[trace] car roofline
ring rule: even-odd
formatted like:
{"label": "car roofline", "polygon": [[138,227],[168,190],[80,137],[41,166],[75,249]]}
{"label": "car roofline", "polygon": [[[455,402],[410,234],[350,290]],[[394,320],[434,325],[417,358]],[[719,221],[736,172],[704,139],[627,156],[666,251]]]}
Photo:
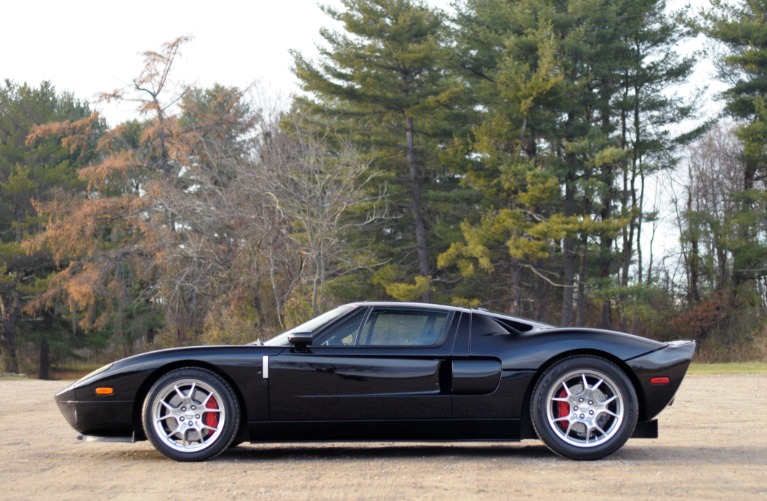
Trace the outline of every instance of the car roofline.
{"label": "car roofline", "polygon": [[369,301],[364,301],[349,303],[350,305],[354,305],[380,307],[397,307],[420,308],[425,308],[455,311],[469,312],[473,310],[459,306],[439,304],[437,303],[432,303],[409,301],[388,301],[380,300]]}
{"label": "car roofline", "polygon": [[503,313],[496,312],[482,308],[468,308],[459,306],[410,301],[409,302],[376,300],[372,301],[367,301],[354,302],[349,304],[354,305],[380,307],[396,307],[419,308],[428,308],[452,311],[460,311],[466,313],[479,313],[494,317],[506,319],[522,323],[531,325],[534,330],[544,330],[557,328],[557,326],[538,321]]}

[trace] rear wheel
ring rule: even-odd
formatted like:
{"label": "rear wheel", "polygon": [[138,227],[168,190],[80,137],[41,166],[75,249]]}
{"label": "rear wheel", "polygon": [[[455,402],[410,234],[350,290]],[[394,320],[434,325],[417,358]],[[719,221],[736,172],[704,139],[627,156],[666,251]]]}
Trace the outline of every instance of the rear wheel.
{"label": "rear wheel", "polygon": [[198,368],[185,368],[172,371],[160,378],[151,388],[145,400],[143,408],[143,425],[146,436],[158,451],[170,458],[181,461],[199,461],[213,458],[228,448],[232,442],[239,427],[240,414],[238,401],[230,385],[213,372]]}
{"label": "rear wheel", "polygon": [[552,451],[569,458],[583,460],[599,459],[613,453],[624,445],[633,432],[638,419],[638,404],[635,390],[627,376],[615,364],[596,356],[575,356],[558,362],[545,372],[533,390],[531,406],[531,418],[537,434]]}

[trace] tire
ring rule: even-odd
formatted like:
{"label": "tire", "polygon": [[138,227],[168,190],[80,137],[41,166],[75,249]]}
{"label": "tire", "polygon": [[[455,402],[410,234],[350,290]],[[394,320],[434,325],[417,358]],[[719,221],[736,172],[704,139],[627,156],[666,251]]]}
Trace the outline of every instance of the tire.
{"label": "tire", "polygon": [[142,420],[145,434],[154,447],[165,456],[178,461],[200,461],[212,459],[227,449],[233,441],[240,424],[240,414],[239,403],[230,385],[220,377],[209,370],[197,368],[182,368],[170,372],[164,375],[153,385],[148,393],[143,405]]}
{"label": "tire", "polygon": [[536,432],[550,450],[565,457],[578,460],[593,460],[608,456],[624,445],[635,429],[638,417],[638,403],[635,389],[624,372],[613,363],[595,356],[575,356],[560,361],[545,371],[533,390],[531,405],[531,419]]}

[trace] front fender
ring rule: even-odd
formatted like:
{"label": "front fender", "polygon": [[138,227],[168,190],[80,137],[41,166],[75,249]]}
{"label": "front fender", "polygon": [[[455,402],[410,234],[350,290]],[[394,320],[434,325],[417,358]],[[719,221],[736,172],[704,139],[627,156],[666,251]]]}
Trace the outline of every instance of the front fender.
{"label": "front fender", "polygon": [[[163,374],[175,368],[192,366],[209,368],[229,380],[240,398],[249,420],[268,419],[268,381],[263,377],[262,368],[263,356],[275,355],[285,349],[280,347],[240,346],[205,346],[190,348],[179,348],[145,353],[117,361],[97,373],[85,377],[59,392],[55,398],[64,415],[73,427],[83,433],[101,432],[112,429],[121,433],[135,432],[136,418],[140,412],[144,396],[153,383]],[[98,394],[96,388],[111,388],[110,394]]]}

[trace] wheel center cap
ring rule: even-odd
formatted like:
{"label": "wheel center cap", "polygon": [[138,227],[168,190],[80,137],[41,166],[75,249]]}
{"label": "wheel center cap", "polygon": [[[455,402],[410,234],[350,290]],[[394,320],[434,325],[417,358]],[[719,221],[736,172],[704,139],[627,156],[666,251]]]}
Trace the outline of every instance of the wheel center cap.
{"label": "wheel center cap", "polygon": [[588,393],[584,393],[575,398],[571,406],[572,412],[572,419],[585,423],[592,423],[597,411],[599,404],[596,400],[593,395],[589,395]]}

